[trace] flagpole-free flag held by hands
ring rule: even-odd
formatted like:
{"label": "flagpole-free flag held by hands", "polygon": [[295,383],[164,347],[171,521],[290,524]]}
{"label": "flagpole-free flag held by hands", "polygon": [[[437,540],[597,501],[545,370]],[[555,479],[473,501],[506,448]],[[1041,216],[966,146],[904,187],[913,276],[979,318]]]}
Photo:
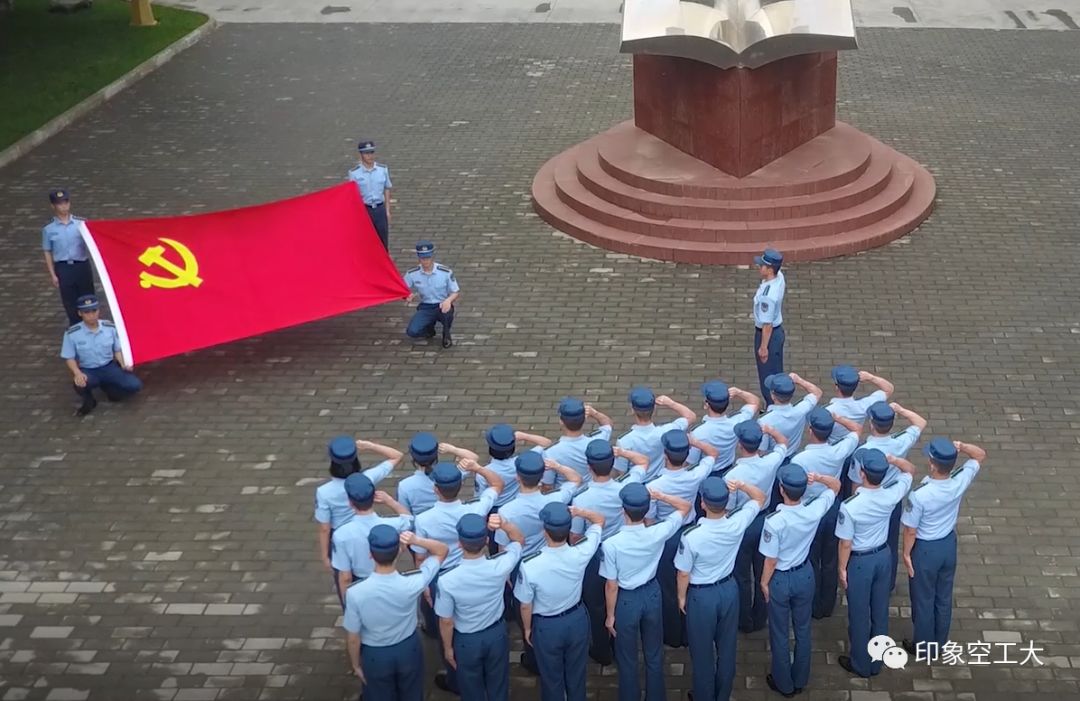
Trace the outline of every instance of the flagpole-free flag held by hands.
{"label": "flagpole-free flag held by hands", "polygon": [[189,216],[133,220],[86,221],[81,232],[94,259],[121,338],[123,357],[131,364],[142,363],[404,298],[409,291],[377,236],[354,183],[348,182],[325,190],[277,202],[221,212]]}

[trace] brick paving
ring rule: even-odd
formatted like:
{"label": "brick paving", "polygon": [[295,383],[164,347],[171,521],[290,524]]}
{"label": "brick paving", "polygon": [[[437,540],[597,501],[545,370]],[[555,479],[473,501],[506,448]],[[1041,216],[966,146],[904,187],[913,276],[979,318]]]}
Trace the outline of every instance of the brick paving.
{"label": "brick paving", "polygon": [[[230,25],[0,174],[0,309],[4,315],[0,471],[0,699],[157,699],[166,701],[355,698],[355,686],[345,672],[336,604],[316,554],[311,491],[325,475],[324,440],[342,430],[401,445],[420,428],[475,449],[484,427],[498,420],[554,434],[554,405],[563,394],[582,394],[626,423],[625,392],[636,381],[696,403],[698,383],[716,375],[754,387],[748,309],[755,282],[751,270],[668,265],[607,254],[552,232],[531,213],[528,183],[545,158],[629,116],[629,61],[614,53],[616,30],[611,26]],[[851,361],[895,380],[898,400],[928,415],[933,430],[984,445],[992,456],[962,509],[954,640],[1035,641],[1046,666],[911,667],[867,681],[850,679],[834,663],[846,644],[844,612],[816,626],[811,701],[1067,698],[1080,695],[1080,546],[1076,466],[1080,319],[1077,243],[1080,111],[1075,37],[1067,33],[867,30],[860,50],[841,59],[841,117],[929,165],[939,180],[939,207],[923,229],[885,248],[841,260],[791,266],[787,307],[790,368],[823,383],[833,362]],[[70,418],[75,399],[56,354],[65,322],[41,268],[38,231],[47,214],[43,192],[60,182],[73,189],[77,214],[110,217],[197,212],[281,198],[339,181],[360,137],[376,138],[398,186],[392,241],[401,266],[415,237],[432,235],[465,287],[452,351],[402,341],[405,307],[393,304],[145,366],[146,391],[131,405],[104,405],[86,421]],[[761,633],[740,639],[736,699],[765,699],[766,640]],[[689,681],[686,653],[668,654],[669,699],[684,698]],[[590,699],[615,699],[614,675],[593,670]],[[908,635],[906,583],[894,597],[893,635]],[[514,698],[535,698],[535,684],[514,665]]]}

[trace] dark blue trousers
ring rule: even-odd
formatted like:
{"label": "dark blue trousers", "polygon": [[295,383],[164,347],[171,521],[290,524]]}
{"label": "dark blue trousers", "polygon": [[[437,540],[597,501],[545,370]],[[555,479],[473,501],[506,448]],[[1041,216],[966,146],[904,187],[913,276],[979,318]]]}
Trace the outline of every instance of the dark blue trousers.
{"label": "dark blue trousers", "polygon": [[664,701],[666,696],[663,672],[662,605],[660,586],[654,580],[634,590],[619,589],[615,614],[616,635],[614,641],[614,649],[618,675],[618,701],[641,701],[641,690],[637,663],[639,638],[642,644],[645,669],[645,701]]}
{"label": "dark blue trousers", "polygon": [[[534,648],[529,642],[524,639],[524,628],[520,603],[516,598],[511,596],[510,598],[513,621],[514,619],[522,632],[522,639],[523,651],[521,659],[521,664],[532,673],[536,673],[538,669],[536,654]],[[511,589],[515,586],[520,568],[520,563],[512,572],[509,578],[510,587]]]}
{"label": "dark blue trousers", "polygon": [[838,546],[835,530],[836,523],[841,501],[837,498],[832,506],[819,523],[815,537],[812,543],[809,558],[815,577],[816,582],[812,613],[814,618],[830,617],[835,607],[838,588]]}
{"label": "dark blue trousers", "polygon": [[[549,617],[534,615],[532,622],[532,637],[540,679],[540,701],[586,701],[586,671],[590,623],[586,608],[579,604],[561,615]],[[469,698],[463,694],[463,700]]]}
{"label": "dark blue trousers", "polygon": [[903,506],[903,500],[896,505],[890,516],[886,540],[890,554],[891,571],[889,578],[891,592],[895,589],[895,585],[898,566],[898,556],[900,525]]}
{"label": "dark blue trousers", "polygon": [[914,642],[936,642],[943,647],[948,640],[951,623],[953,586],[957,560],[957,540],[955,531],[938,540],[917,540],[912,550],[912,562],[915,572],[915,578],[909,578],[914,634]]}
{"label": "dark blue trousers", "polygon": [[606,612],[605,589],[605,581],[599,574],[599,568],[602,558],[602,545],[586,568],[584,575],[582,594],[582,600],[587,610],[591,630],[589,656],[597,663],[603,665],[610,665],[613,661],[613,653],[610,635],[605,626]]}
{"label": "dark blue trousers", "polygon": [[381,647],[365,645],[361,645],[361,662],[367,683],[362,694],[373,701],[423,701],[423,653],[418,634],[414,633],[407,639],[395,645]]}
{"label": "dark blue trousers", "polygon": [[672,537],[667,540],[658,565],[657,580],[661,588],[662,602],[663,637],[664,644],[670,647],[678,648],[687,646],[686,617],[679,609],[675,567],[673,561],[679,547],[685,526],[677,531]]}
{"label": "dark blue trousers", "polygon": [[759,551],[760,538],[766,513],[762,512],[756,517],[744,534],[736,559],[734,572],[739,594],[739,630],[746,633],[762,629],[765,625],[767,613],[764,599],[759,587],[764,565],[764,558]]}
{"label": "dark blue trousers", "polygon": [[80,366],[80,370],[87,376],[86,386],[82,388],[75,386],[75,392],[85,399],[92,399],[92,390],[100,388],[112,400],[119,400],[139,392],[143,386],[142,382],[134,374],[123,369],[115,360],[106,365],[96,368],[87,368]]}
{"label": "dark blue trousers", "polygon": [[453,639],[454,654],[457,665],[457,680],[462,699],[481,701],[509,701],[509,644],[506,626],[501,618],[486,629],[472,633],[462,633],[455,631]]}
{"label": "dark blue trousers", "polygon": [[765,402],[766,407],[771,406],[772,402],[771,394],[765,387],[765,378],[771,375],[783,372],[784,362],[784,350],[785,334],[782,325],[773,328],[768,345],[768,360],[763,364],[757,355],[757,351],[761,343],[762,332],[761,328],[756,328],[753,352],[758,373],[761,392]]}
{"label": "dark blue trousers", "polygon": [[70,325],[76,324],[81,321],[76,308],[76,302],[79,296],[95,293],[93,281],[92,267],[89,261],[56,261],[53,268],[59,282],[59,291],[62,303]]}
{"label": "dark blue trousers", "polygon": [[[450,689],[456,690],[458,686],[456,670],[446,662],[442,637],[440,632],[439,619],[432,607],[428,605],[425,599],[421,597],[421,613],[424,619],[425,628],[429,631],[433,631],[440,657],[440,661],[446,672],[446,682]],[[437,599],[437,591],[438,577],[436,577],[428,588],[433,602]]]}
{"label": "dark blue trousers", "polygon": [[861,676],[868,677],[880,673],[882,662],[871,662],[867,646],[872,637],[888,634],[888,612],[890,593],[888,578],[890,570],[888,547],[863,554],[852,553],[848,564],[847,573],[848,626],[850,655],[853,669]]}
{"label": "dark blue trousers", "polygon": [[[777,687],[782,693],[789,694],[806,686],[809,678],[811,658],[811,614],[814,595],[814,569],[805,563],[788,571],[776,571],[769,583],[770,600],[768,606],[770,648],[771,654],[771,673]],[[789,644],[789,631],[794,628],[795,645],[793,658]]]}
{"label": "dark blue trousers", "polygon": [[385,203],[381,203],[375,206],[365,205],[369,214],[371,220],[377,234],[384,247],[388,250],[388,235],[389,225]]}
{"label": "dark blue trousers", "polygon": [[441,324],[443,338],[449,338],[454,317],[454,311],[453,306],[447,314],[441,311],[439,304],[431,303],[420,303],[410,321],[405,333],[412,338],[421,338],[433,335],[436,322]]}
{"label": "dark blue trousers", "polygon": [[702,586],[690,585],[687,594],[687,630],[692,668],[692,685],[695,699],[726,701],[731,696],[736,666],[736,646],[739,611],[738,587],[731,575],[712,585]]}

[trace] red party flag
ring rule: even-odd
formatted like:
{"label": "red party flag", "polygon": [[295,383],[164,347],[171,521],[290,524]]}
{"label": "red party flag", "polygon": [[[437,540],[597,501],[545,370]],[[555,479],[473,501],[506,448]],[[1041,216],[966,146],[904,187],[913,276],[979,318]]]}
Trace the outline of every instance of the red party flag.
{"label": "red party flag", "polygon": [[409,291],[379,239],[354,183],[348,182],[321,191],[273,203],[208,214],[134,220],[87,221],[81,229],[110,304],[126,361],[133,365],[407,297]]}

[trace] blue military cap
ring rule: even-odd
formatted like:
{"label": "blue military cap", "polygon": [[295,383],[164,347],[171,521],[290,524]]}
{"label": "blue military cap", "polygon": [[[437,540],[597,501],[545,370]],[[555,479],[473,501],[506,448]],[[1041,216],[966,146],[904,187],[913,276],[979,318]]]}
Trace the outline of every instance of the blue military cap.
{"label": "blue military cap", "polygon": [[540,520],[547,529],[557,531],[570,529],[572,518],[569,509],[566,505],[560,502],[550,502],[543,507],[539,514]]}
{"label": "blue military cap", "polygon": [[400,537],[397,530],[391,526],[384,524],[380,524],[373,527],[368,534],[369,549],[373,552],[387,553],[398,552]]}
{"label": "blue military cap", "polygon": [[69,201],[70,197],[70,194],[68,190],[60,188],[50,190],[49,195],[49,199],[50,203],[55,204],[62,202]]}
{"label": "blue military cap", "polygon": [[643,410],[650,410],[654,408],[655,404],[655,396],[652,390],[646,387],[634,387],[629,394],[629,401],[634,409]]}
{"label": "blue military cap", "polygon": [[86,294],[78,297],[76,301],[76,309],[79,311],[90,311],[99,309],[99,300],[94,294]]}
{"label": "blue military cap", "polygon": [[808,416],[808,422],[813,432],[819,435],[828,436],[832,431],[835,425],[835,420],[831,413],[823,407],[818,406],[813,409]]}
{"label": "blue military cap", "polygon": [[884,426],[891,426],[895,419],[895,412],[890,405],[882,400],[871,405],[868,410],[868,416],[873,424]]}
{"label": "blue military cap", "polygon": [[711,404],[726,404],[729,400],[729,387],[725,382],[718,380],[713,380],[703,384],[701,390],[706,401]]}
{"label": "blue military cap", "polygon": [[749,450],[757,450],[763,439],[763,433],[759,424],[753,420],[749,420],[738,423],[734,428],[735,436],[744,447]]}
{"label": "blue military cap", "polygon": [[716,509],[721,509],[727,506],[730,493],[727,482],[723,478],[714,475],[705,479],[700,489],[701,496],[707,505]]}
{"label": "blue military cap", "polygon": [[882,451],[874,448],[861,448],[854,453],[853,458],[867,474],[879,477],[883,477],[888,469],[889,465],[885,455]]}
{"label": "blue military cap", "polygon": [[676,462],[681,462],[686,459],[690,449],[688,434],[684,430],[674,429],[664,433],[661,437],[664,452]]}
{"label": "blue military cap", "polygon": [[766,248],[762,254],[754,258],[754,263],[759,266],[766,265],[776,268],[778,268],[782,265],[784,257],[782,253],[772,248]]}
{"label": "blue military cap", "polygon": [[639,482],[634,482],[626,485],[620,490],[619,494],[622,505],[627,508],[642,508],[646,507],[650,504],[651,498],[646,487]]}
{"label": "blue military cap", "polygon": [[958,457],[958,452],[953,442],[944,437],[934,437],[924,448],[924,454],[936,463],[948,467],[952,467],[955,463]]}
{"label": "blue military cap", "polygon": [[585,453],[586,459],[589,465],[605,466],[610,466],[614,461],[614,454],[612,446],[607,440],[599,439],[594,439],[588,443]]}
{"label": "blue military cap", "polygon": [[340,463],[346,463],[350,462],[357,457],[357,450],[355,441],[352,437],[341,435],[330,440],[328,447],[328,453],[331,460]]}
{"label": "blue military cap", "polygon": [[410,454],[415,461],[425,463],[430,461],[437,457],[438,453],[438,439],[433,433],[427,432],[421,432],[414,435],[410,443],[409,448]]}
{"label": "blue military cap", "polygon": [[365,502],[369,501],[374,497],[375,489],[374,485],[370,479],[361,473],[353,473],[345,479],[344,485],[346,494],[351,501],[358,502]]}
{"label": "blue military cap", "polygon": [[435,484],[440,487],[453,487],[461,483],[462,479],[462,474],[454,463],[440,462],[432,469],[431,477]]}
{"label": "blue military cap", "polygon": [[859,383],[859,374],[857,369],[849,365],[840,365],[833,368],[831,376],[835,384],[845,389],[853,389],[857,387]]}
{"label": "blue military cap", "polygon": [[361,140],[358,145],[358,151],[361,153],[372,153],[376,150],[375,146],[375,142],[368,140]]}
{"label": "blue military cap", "polygon": [[477,514],[466,514],[461,517],[457,524],[457,533],[460,540],[466,542],[474,542],[487,540],[488,536],[487,522],[484,517]]}
{"label": "blue military cap", "polygon": [[495,424],[484,434],[489,447],[497,449],[506,449],[514,447],[515,443],[514,429],[509,424]]}
{"label": "blue military cap", "polygon": [[560,417],[568,419],[580,418],[585,416],[585,404],[580,400],[572,397],[568,397],[561,400],[558,409]]}
{"label": "blue military cap", "polygon": [[541,475],[545,469],[544,460],[541,454],[535,451],[530,450],[518,456],[515,461],[515,468],[518,473],[522,475],[529,476]]}
{"label": "blue military cap", "polygon": [[423,258],[432,257],[435,251],[435,247],[434,243],[428,240],[422,240],[417,242],[415,249],[417,256]]}
{"label": "blue military cap", "polygon": [[791,498],[799,498],[804,493],[808,483],[807,475],[805,469],[797,464],[793,463],[789,463],[780,468],[776,476]]}
{"label": "blue military cap", "polygon": [[777,396],[785,397],[789,397],[795,393],[795,383],[787,373],[776,373],[765,378],[765,388]]}

